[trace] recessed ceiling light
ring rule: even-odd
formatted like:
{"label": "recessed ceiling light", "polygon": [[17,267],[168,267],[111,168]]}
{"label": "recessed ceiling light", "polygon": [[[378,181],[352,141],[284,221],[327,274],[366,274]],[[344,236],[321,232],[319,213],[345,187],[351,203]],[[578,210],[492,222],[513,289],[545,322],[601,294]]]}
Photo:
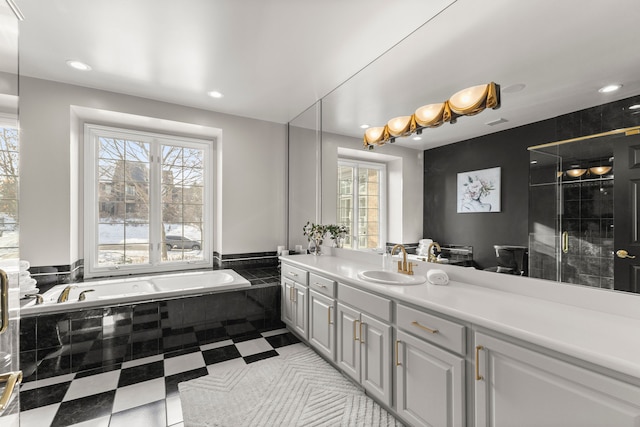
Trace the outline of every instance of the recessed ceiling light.
{"label": "recessed ceiling light", "polygon": [[65,62],[67,63],[67,65],[77,70],[84,71],[88,71],[92,69],[89,65],[77,60],[69,60]]}
{"label": "recessed ceiling light", "polygon": [[224,96],[221,92],[217,91],[210,91],[206,93],[211,97],[216,98],[222,98]]}
{"label": "recessed ceiling light", "polygon": [[416,136],[412,138],[414,141],[420,141],[422,138],[420,136]]}
{"label": "recessed ceiling light", "polygon": [[610,84],[612,85],[608,85],[601,88],[599,90],[600,93],[608,93],[613,92],[621,88],[622,86],[622,84]]}
{"label": "recessed ceiling light", "polygon": [[361,130],[362,129],[366,129],[370,127],[371,126],[367,124],[364,124],[360,125]]}
{"label": "recessed ceiling light", "polygon": [[640,109],[640,104],[637,104],[633,105],[627,108],[631,110]]}

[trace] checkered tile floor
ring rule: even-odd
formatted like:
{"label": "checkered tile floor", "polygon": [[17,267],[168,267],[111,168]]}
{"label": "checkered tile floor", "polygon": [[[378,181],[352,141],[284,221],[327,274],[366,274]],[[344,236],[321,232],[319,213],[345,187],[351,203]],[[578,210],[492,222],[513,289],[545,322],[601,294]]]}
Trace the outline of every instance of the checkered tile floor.
{"label": "checkered tile floor", "polygon": [[104,368],[48,378],[23,384],[20,391],[21,416],[20,427],[69,426],[105,427],[128,426],[162,427],[183,425],[182,411],[178,390],[178,383],[206,375],[210,366],[223,364],[231,366],[245,365],[263,359],[285,355],[304,346],[296,337],[285,329],[278,329],[249,336],[243,333],[241,338],[229,339],[201,346],[197,348],[128,361],[109,369]]}

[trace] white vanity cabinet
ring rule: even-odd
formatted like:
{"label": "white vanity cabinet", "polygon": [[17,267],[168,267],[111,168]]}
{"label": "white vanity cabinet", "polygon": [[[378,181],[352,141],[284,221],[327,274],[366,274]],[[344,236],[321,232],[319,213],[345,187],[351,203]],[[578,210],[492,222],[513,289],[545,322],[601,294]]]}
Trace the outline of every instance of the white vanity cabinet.
{"label": "white vanity cabinet", "polygon": [[319,353],[323,354],[332,361],[335,361],[336,345],[336,306],[335,293],[336,283],[333,281],[312,273],[309,274],[309,332],[308,336],[309,342]]}
{"label": "white vanity cabinet", "polygon": [[[395,356],[395,400],[397,413],[413,426],[450,426],[463,427],[465,423],[465,330],[464,326],[418,310],[399,304],[396,306],[397,328],[394,352]],[[444,349],[437,347],[434,343],[444,347]]]}
{"label": "white vanity cabinet", "polygon": [[640,386],[619,380],[495,337],[477,332],[475,336],[475,427],[493,426],[497,427],[522,426],[569,427],[596,426],[637,427],[640,423]]}
{"label": "white vanity cabinet", "polygon": [[281,284],[282,288],[281,315],[282,321],[290,327],[302,338],[308,339],[308,273],[301,269],[282,263]]}
{"label": "white vanity cabinet", "polygon": [[391,322],[391,315],[392,305],[391,301],[355,288],[339,283],[338,287],[337,322],[337,353],[336,362],[341,369],[364,387],[370,395],[390,407],[392,403],[391,334],[391,327],[387,322]]}

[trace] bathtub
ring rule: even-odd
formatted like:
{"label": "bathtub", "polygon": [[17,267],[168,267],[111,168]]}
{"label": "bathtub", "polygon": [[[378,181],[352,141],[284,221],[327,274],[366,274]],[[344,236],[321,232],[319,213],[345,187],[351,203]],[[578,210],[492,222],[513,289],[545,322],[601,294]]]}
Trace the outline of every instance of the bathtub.
{"label": "bathtub", "polygon": [[[88,308],[147,302],[156,300],[245,288],[250,287],[250,283],[232,269],[223,270],[213,270],[123,278],[113,278],[105,280],[82,282],[69,285],[58,285],[43,294],[43,302],[39,304],[33,299],[21,307],[21,317],[45,313],[64,312]],[[60,295],[67,286],[72,287],[69,293],[68,301],[59,303],[57,301]],[[85,300],[79,301],[80,294],[84,292]]]}

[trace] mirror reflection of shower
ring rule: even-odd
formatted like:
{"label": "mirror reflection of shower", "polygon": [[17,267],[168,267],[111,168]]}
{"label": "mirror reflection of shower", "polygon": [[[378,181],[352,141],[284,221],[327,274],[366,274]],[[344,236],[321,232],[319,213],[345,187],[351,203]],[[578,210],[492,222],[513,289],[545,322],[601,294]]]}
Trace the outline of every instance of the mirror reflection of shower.
{"label": "mirror reflection of shower", "polygon": [[595,138],[568,143],[530,149],[529,224],[530,262],[530,276],[547,279],[610,289],[614,289],[614,259],[612,255],[614,248],[614,166],[613,145],[611,138]]}

